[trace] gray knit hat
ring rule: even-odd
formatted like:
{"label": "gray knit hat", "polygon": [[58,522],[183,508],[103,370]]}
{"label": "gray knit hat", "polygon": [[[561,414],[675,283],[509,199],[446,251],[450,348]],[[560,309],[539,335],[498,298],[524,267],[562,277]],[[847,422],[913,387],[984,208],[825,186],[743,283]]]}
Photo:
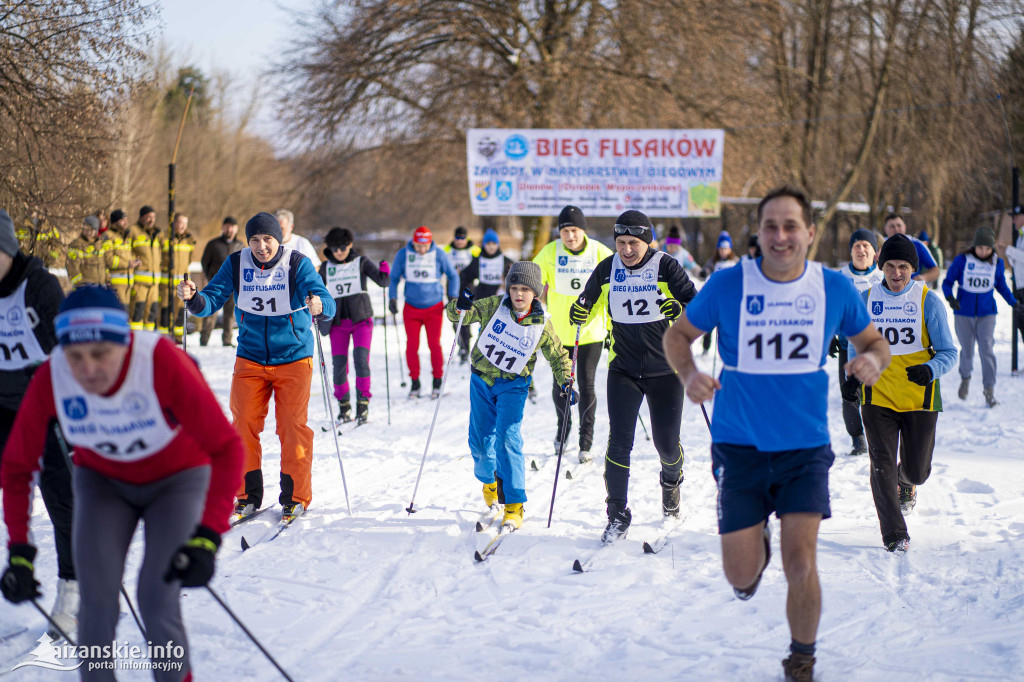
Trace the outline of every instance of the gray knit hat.
{"label": "gray knit hat", "polygon": [[521,261],[513,264],[510,269],[505,281],[506,290],[510,289],[512,285],[520,285],[529,287],[537,297],[541,297],[543,289],[542,274],[539,265],[531,261]]}
{"label": "gray knit hat", "polygon": [[12,257],[13,257],[19,252],[19,246],[12,219],[5,209],[0,209],[0,251]]}
{"label": "gray knit hat", "polygon": [[992,229],[988,227],[981,227],[976,230],[973,241],[972,247],[981,246],[986,246],[994,249],[996,245],[996,241],[994,233]]}

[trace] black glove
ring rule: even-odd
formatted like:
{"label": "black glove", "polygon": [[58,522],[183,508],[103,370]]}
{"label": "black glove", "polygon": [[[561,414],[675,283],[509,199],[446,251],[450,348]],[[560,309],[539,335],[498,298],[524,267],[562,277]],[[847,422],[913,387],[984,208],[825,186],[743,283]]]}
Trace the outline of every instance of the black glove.
{"label": "black glove", "polygon": [[389,301],[389,310],[392,314],[397,315],[398,313],[398,302],[396,298],[391,298]]}
{"label": "black glove", "polygon": [[569,319],[571,324],[575,326],[585,324],[589,318],[590,310],[578,302],[574,302],[571,307],[569,313]]}
{"label": "black glove", "polygon": [[603,348],[606,350],[610,349],[612,345],[612,335],[610,331],[608,331],[604,340],[603,344]]}
{"label": "black glove", "polygon": [[9,549],[9,564],[0,581],[0,589],[7,600],[13,603],[18,603],[37,598],[41,596],[39,589],[40,583],[35,579],[33,562],[37,551],[35,547],[27,544],[12,544]]}
{"label": "black glove", "polygon": [[472,308],[473,296],[468,288],[464,288],[458,297],[456,304],[456,309],[462,311],[467,311]]}
{"label": "black glove", "polygon": [[828,356],[832,358],[836,358],[842,348],[842,345],[839,340],[835,335],[831,340],[828,352]]}
{"label": "black glove", "polygon": [[955,311],[959,310],[961,306],[959,302],[955,297],[951,296],[946,296],[946,300],[949,304],[952,310]]}
{"label": "black glove", "polygon": [[921,386],[927,386],[933,380],[933,373],[930,367],[924,364],[911,366],[906,368],[907,378],[910,381]]}
{"label": "black glove", "polygon": [[566,382],[560,386],[561,392],[560,396],[564,398],[567,397],[570,405],[577,405],[579,398],[579,393],[573,389],[571,382]]}
{"label": "black glove", "polygon": [[176,551],[164,576],[164,582],[170,582],[180,579],[182,587],[201,587],[206,586],[214,574],[215,562],[215,555],[221,541],[220,535],[201,524],[190,539]]}
{"label": "black glove", "polygon": [[659,308],[662,314],[670,321],[674,321],[682,314],[683,308],[682,304],[677,300],[673,298],[666,298],[660,303]]}
{"label": "black glove", "polygon": [[859,390],[862,384],[857,378],[851,376],[844,381],[841,387],[841,394],[843,399],[848,402],[860,402]]}

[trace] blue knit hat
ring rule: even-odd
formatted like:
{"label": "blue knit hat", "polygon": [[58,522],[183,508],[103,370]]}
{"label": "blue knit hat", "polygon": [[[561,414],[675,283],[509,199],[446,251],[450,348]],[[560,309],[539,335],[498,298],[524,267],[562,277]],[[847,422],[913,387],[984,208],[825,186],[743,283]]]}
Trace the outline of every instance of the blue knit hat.
{"label": "blue knit hat", "polygon": [[869,230],[863,228],[859,228],[852,233],[849,242],[849,248],[851,251],[855,243],[859,241],[865,241],[872,245],[872,249],[877,249],[877,239],[875,234]]}
{"label": "blue knit hat", "polygon": [[260,212],[254,216],[246,223],[245,232],[247,242],[257,235],[267,235],[275,238],[280,244],[283,240],[283,235],[279,221],[274,215],[266,212]]}
{"label": "blue knit hat", "polygon": [[79,343],[107,341],[127,345],[130,339],[130,327],[127,313],[114,292],[106,287],[94,285],[85,285],[76,289],[61,303],[58,314],[55,319],[55,326],[58,342],[63,346]]}
{"label": "blue knit hat", "polygon": [[731,249],[733,245],[732,242],[731,237],[727,231],[722,231],[719,236],[716,245],[716,249],[725,246],[729,247]]}
{"label": "blue knit hat", "polygon": [[490,242],[497,243],[495,244],[501,243],[497,232],[492,229],[488,229],[485,233],[483,237],[483,243],[486,244]]}

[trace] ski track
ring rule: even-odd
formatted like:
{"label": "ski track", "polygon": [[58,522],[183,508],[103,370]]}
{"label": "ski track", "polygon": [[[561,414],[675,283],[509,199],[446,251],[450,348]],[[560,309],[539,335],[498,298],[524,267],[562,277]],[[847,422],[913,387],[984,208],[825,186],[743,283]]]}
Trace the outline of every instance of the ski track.
{"label": "ski track", "polygon": [[[604,363],[597,373],[598,407],[593,463],[580,468],[574,449],[563,456],[551,529],[546,526],[556,462],[550,368],[542,358],[536,363],[537,404],[526,403],[523,430],[525,460],[536,459],[541,471],[527,471],[526,524],[480,565],[472,557],[497,531],[473,532],[483,508],[467,445],[469,367],[453,364],[411,515],[406,514],[436,403],[428,398],[409,401],[399,383],[395,337],[391,332],[391,426],[387,423],[383,335],[378,325],[373,342],[373,395],[370,424],[338,437],[353,513],[348,515],[332,436],[318,428],[326,420],[319,375],[313,376],[309,423],[315,425],[314,498],[310,511],[276,539],[240,553],[239,538],[260,539],[273,525],[273,513],[226,533],[213,585],[295,680],[474,680],[482,677],[548,679],[778,680],[788,640],[778,521],[773,519],[773,558],[754,600],[738,602],[722,575],[707,430],[698,405],[686,404],[681,435],[685,453],[682,522],[659,555],[643,555],[641,544],[663,534],[657,454],[637,424],[630,491],[634,522],[626,539],[600,554],[584,575],[571,571],[573,559],[590,557],[605,525],[602,462],[607,429]],[[938,681],[1024,679],[1024,428],[1019,407],[1024,401],[1024,380],[1009,373],[1010,318],[1002,304],[996,332],[999,407],[984,409],[978,360],[968,400],[956,399],[956,370],[943,377],[944,412],[939,419],[933,471],[907,521],[913,541],[907,556],[897,557],[883,551],[871,496],[868,457],[849,457],[833,361],[829,360],[830,426],[836,458],[831,474],[832,518],[822,523],[819,550],[823,603],[816,671],[821,681],[923,680]],[[204,590],[187,590],[182,599],[197,679],[278,680],[277,673]],[[38,495],[34,498],[32,535],[41,552],[36,564],[47,608],[52,603],[56,569],[51,528]],[[234,354],[219,347],[200,348],[193,333],[189,345],[226,412]],[[266,504],[276,502],[280,453],[272,407],[263,436]],[[41,633],[44,621],[31,607],[0,604],[0,633],[24,624]],[[125,584],[133,599],[142,546],[138,536],[130,548]],[[13,680],[52,680],[53,672],[25,667],[6,677]],[[118,638],[145,644],[131,617],[121,619]],[[0,644],[0,661],[25,648],[28,634]],[[125,672],[119,680],[150,680],[145,672]],[[714,359],[697,355],[699,364],[710,372]],[[449,350],[453,331],[445,326],[444,349]],[[426,348],[420,358],[430,384]]]}

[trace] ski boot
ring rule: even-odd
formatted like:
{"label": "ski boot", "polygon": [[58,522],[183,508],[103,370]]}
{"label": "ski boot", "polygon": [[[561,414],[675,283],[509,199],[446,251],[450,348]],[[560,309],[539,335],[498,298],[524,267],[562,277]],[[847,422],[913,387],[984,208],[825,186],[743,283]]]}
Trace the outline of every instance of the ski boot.
{"label": "ski boot", "polygon": [[909,538],[901,538],[890,542],[885,545],[886,550],[897,555],[904,555],[909,549]]}
{"label": "ski boot", "polygon": [[578,454],[578,460],[582,465],[592,460],[592,458],[589,450],[585,450],[581,449]]}
{"label": "ski boot", "polygon": [[969,389],[970,377],[962,377],[960,385],[958,391],[958,395],[959,399],[964,400],[968,397]]}
{"label": "ski boot", "polygon": [[282,521],[285,522],[290,523],[304,514],[305,510],[304,504],[293,502],[282,505]]}
{"label": "ski boot", "polygon": [[757,590],[764,571],[768,566],[771,556],[770,528],[766,520],[764,527],[763,534],[765,553],[765,560],[760,572],[752,585],[742,589],[734,587],[734,593],[737,598],[744,601],[751,599]]}
{"label": "ski boot", "polygon": [[994,387],[988,387],[983,389],[983,392],[987,407],[992,408],[999,404],[994,395]]}
{"label": "ski boot", "polygon": [[357,395],[356,412],[355,419],[358,425],[365,424],[368,420],[368,412],[369,398],[368,398],[360,394]]}
{"label": "ski boot", "polygon": [[47,632],[52,639],[57,640],[63,637],[57,627],[70,636],[75,636],[71,633],[77,633],[77,621],[80,599],[79,585],[76,580],[58,579],[57,594],[50,616],[52,621]]}
{"label": "ski boot", "polygon": [[345,398],[339,399],[339,413],[338,411],[337,421],[341,423],[347,423],[353,420],[352,419],[350,399],[346,396]]}
{"label": "ski boot", "polygon": [[421,385],[419,379],[411,379],[410,385],[409,398],[419,398],[421,394]]}
{"label": "ski boot", "polygon": [[238,498],[236,502],[232,515],[231,521],[234,522],[238,521],[252,514],[257,510],[257,506],[253,503],[249,502],[248,498]]}
{"label": "ski boot", "polygon": [[441,378],[434,378],[432,385],[431,398],[435,399],[439,398],[441,394],[442,380]]}
{"label": "ski boot", "polygon": [[916,486],[903,484],[898,482],[898,495],[902,514],[909,514],[914,508],[916,504]]}
{"label": "ski boot", "polygon": [[602,535],[601,540],[603,544],[610,544],[621,538],[625,537],[631,522],[631,512],[627,507],[621,506],[615,503],[609,502],[607,505],[608,524]]}
{"label": "ski boot", "polygon": [[816,659],[813,656],[794,652],[790,654],[788,658],[782,661],[782,665],[784,672],[786,682],[813,682],[813,667]]}
{"label": "ski boot", "polygon": [[673,483],[667,482],[663,471],[659,476],[660,484],[662,488],[662,506],[664,516],[670,516],[678,518],[680,514],[680,485],[684,478],[681,471],[678,480]]}
{"label": "ski boot", "polygon": [[523,520],[523,515],[524,511],[522,503],[506,503],[504,507],[504,514],[502,526],[511,526],[515,529],[521,528]]}
{"label": "ski boot", "polygon": [[482,489],[485,506],[489,508],[495,506],[498,502],[498,498],[497,481],[489,484],[484,484]]}
{"label": "ski boot", "polygon": [[867,443],[865,435],[861,434],[853,437],[852,449],[849,454],[851,456],[859,456],[868,452]]}

